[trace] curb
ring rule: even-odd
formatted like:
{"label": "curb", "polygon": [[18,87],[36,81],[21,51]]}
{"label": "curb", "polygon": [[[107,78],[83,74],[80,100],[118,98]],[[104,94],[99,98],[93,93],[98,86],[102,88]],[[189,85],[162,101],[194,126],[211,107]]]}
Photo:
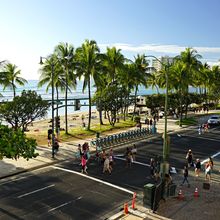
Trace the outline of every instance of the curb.
{"label": "curb", "polygon": [[18,171],[7,175],[1,176],[0,175],[0,180],[11,177],[17,175],[25,173],[31,171],[35,170],[49,166],[56,164],[61,163],[69,159],[61,159],[63,160],[58,160],[56,161],[43,164],[31,167],[31,168],[20,170],[22,171]]}

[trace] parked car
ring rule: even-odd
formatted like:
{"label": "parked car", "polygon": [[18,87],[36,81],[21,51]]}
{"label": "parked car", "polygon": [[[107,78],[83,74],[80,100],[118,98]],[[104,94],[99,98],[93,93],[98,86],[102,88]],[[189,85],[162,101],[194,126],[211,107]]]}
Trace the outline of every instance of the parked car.
{"label": "parked car", "polygon": [[213,125],[219,125],[220,123],[220,116],[216,115],[212,116],[208,119],[208,124]]}

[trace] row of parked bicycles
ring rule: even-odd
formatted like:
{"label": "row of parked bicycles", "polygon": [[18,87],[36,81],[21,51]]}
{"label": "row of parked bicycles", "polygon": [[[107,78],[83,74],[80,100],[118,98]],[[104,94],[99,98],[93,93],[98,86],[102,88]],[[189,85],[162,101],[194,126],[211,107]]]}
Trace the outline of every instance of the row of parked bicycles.
{"label": "row of parked bicycles", "polygon": [[117,134],[109,135],[105,137],[101,137],[91,141],[91,146],[93,146],[97,148],[101,148],[101,149],[110,147],[113,145],[119,144],[123,142],[124,142],[138,138],[146,136],[150,133],[149,129],[145,128],[138,129],[132,130],[131,130]]}

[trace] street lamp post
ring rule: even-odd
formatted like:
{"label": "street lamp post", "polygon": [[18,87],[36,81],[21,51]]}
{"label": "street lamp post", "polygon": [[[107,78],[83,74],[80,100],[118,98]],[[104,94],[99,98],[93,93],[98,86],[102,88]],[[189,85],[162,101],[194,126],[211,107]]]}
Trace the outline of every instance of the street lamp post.
{"label": "street lamp post", "polygon": [[41,66],[43,63],[43,59],[47,60],[51,67],[51,82],[52,86],[51,84],[52,90],[52,104],[51,102],[52,110],[52,158],[54,158],[55,154],[54,143],[55,145],[55,141],[54,126],[55,128],[54,123],[54,67],[56,63],[55,64],[53,60],[49,60],[45,57],[40,57],[40,62]]}
{"label": "street lamp post", "polygon": [[161,65],[165,67],[165,73],[166,85],[165,102],[164,111],[165,123],[164,127],[163,142],[163,162],[161,164],[161,172],[163,179],[165,175],[167,173],[169,173],[169,161],[168,163],[169,157],[169,149],[170,151],[169,142],[169,138],[167,132],[167,118],[168,100],[168,78],[169,64],[166,64],[162,62],[156,57],[152,55],[148,55],[144,57],[151,57],[157,60]]}

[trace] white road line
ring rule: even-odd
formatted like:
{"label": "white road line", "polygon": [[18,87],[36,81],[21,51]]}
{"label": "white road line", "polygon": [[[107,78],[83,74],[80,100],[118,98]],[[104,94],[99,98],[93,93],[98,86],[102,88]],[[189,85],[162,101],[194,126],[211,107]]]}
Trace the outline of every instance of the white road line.
{"label": "white road line", "polygon": [[[220,152],[217,153],[211,156],[211,158],[214,158],[218,156],[219,154],[220,156]],[[204,160],[200,163],[203,164],[209,160],[209,158]]]}
{"label": "white road line", "polygon": [[67,205],[73,202],[74,201],[80,200],[82,197],[81,196],[79,197],[75,200],[72,200],[68,202],[62,204],[56,207],[49,210],[47,211],[50,212],[51,212],[62,207]]}
{"label": "white road line", "polygon": [[133,196],[134,192],[129,190],[122,187],[120,187],[116,185],[109,183],[93,177],[87,175],[71,170],[69,170],[64,168],[53,166],[52,167],[52,168],[60,170],[67,172],[76,174],[89,179],[93,180],[97,182],[99,182],[108,186],[111,186],[112,187],[120,190],[131,194],[132,194]]}
{"label": "white road line", "polygon": [[55,184],[51,184],[53,185],[50,185],[46,187],[41,188],[37,190],[27,193],[24,194],[17,197],[17,198],[21,198],[29,195],[43,190],[50,188],[55,186]]}
{"label": "white road line", "polygon": [[220,142],[220,140],[217,139],[207,138],[200,136],[184,135],[183,137],[189,137],[201,139],[214,141],[219,142]]}
{"label": "white road line", "polygon": [[[137,161],[133,161],[133,163],[138,164],[144,166],[150,167],[150,165],[148,164],[142,163]],[[121,158],[116,156],[113,158],[125,161],[127,159],[123,158]]]}
{"label": "white road line", "polygon": [[67,202],[56,207],[49,210],[48,212],[51,212],[57,209],[67,205],[71,203],[73,201],[68,201],[70,202]]}

